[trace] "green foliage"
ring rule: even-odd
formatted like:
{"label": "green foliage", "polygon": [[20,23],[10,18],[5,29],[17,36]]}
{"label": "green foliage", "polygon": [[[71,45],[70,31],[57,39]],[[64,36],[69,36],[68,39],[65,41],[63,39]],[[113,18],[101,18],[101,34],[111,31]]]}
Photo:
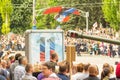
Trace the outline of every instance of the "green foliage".
{"label": "green foliage", "polygon": [[[41,29],[46,28],[44,29],[49,28],[54,28],[58,25],[61,25],[63,29],[76,29],[74,28],[78,27],[82,29],[86,28],[86,21],[85,17],[73,15],[70,15],[70,17],[71,17],[69,22],[65,23],[59,23],[55,20],[54,19],[54,15],[56,14],[50,15],[52,14],[48,15],[43,15],[42,12],[44,9],[52,6],[58,6],[69,7],[73,7],[79,10],[86,11],[84,12],[88,12],[90,13],[89,18],[89,28],[91,28],[94,22],[98,21],[99,22],[100,22],[100,18],[104,15],[102,15],[102,10],[100,5],[95,5],[93,3],[103,2],[100,0],[38,0],[36,9],[41,9],[41,11],[39,11],[37,17],[36,16],[37,20],[37,27],[41,28],[39,29],[43,28]],[[92,3],[93,5],[88,5],[86,4],[91,4]],[[85,4],[83,5],[80,4]],[[40,3],[42,4],[39,4]]]}
{"label": "green foliage", "polygon": [[10,26],[12,30],[12,32],[18,33],[22,33],[26,30],[31,28],[32,16],[32,0],[12,0],[12,4],[20,4],[18,5],[14,5],[13,8],[13,12],[11,16],[11,25]]}
{"label": "green foliage", "polygon": [[36,7],[37,11],[38,10],[36,18],[37,22],[37,24],[36,24],[38,29],[55,29],[59,23],[58,22],[54,20],[54,14],[46,15],[43,14],[43,11],[46,9],[51,7],[52,6],[57,6],[58,4],[58,0],[37,0],[36,4],[37,2]]}
{"label": "green foliage", "polygon": [[[97,21],[99,23],[100,23],[100,19],[103,15],[102,12],[101,5],[97,5],[95,4],[100,3],[103,1],[99,0],[72,0],[65,3],[67,4],[64,6],[69,7],[73,7],[79,10],[81,10],[85,12],[89,12],[89,23],[88,21],[89,25],[89,29],[93,27],[91,26]],[[86,18],[82,16],[82,12],[80,16],[72,15],[74,16],[72,16],[70,21],[64,25],[70,27],[72,28],[70,29],[75,29],[76,27],[81,29],[85,29],[86,27]],[[69,4],[71,5],[66,5],[68,4]]]}
{"label": "green foliage", "polygon": [[12,11],[12,7],[11,0],[0,0],[0,11],[3,22],[2,26],[1,31],[3,34],[6,34],[10,32],[10,16]]}
{"label": "green foliage", "polygon": [[3,21],[0,13],[0,35],[1,33],[2,25]]}
{"label": "green foliage", "polygon": [[107,22],[108,21],[109,22],[111,27],[115,30],[116,30],[116,31],[120,29],[119,27],[120,25],[120,1],[118,0],[103,0],[103,4],[104,4],[102,7],[102,8],[104,15],[104,16]]}

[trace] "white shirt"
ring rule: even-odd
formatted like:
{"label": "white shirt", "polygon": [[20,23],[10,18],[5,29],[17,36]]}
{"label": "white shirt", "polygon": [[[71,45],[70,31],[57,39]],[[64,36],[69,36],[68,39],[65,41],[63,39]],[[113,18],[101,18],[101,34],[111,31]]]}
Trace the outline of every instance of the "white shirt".
{"label": "white shirt", "polygon": [[33,75],[32,77],[32,74],[26,73],[22,78],[22,80],[37,80],[37,77],[36,79]]}
{"label": "white shirt", "polygon": [[79,72],[74,75],[72,75],[72,80],[82,80],[88,77],[89,75],[90,74],[82,73]]}
{"label": "white shirt", "polygon": [[22,76],[26,75],[25,74],[25,67],[22,65],[18,65],[14,70],[14,80],[21,80]]}
{"label": "white shirt", "polygon": [[58,78],[58,76],[54,73],[53,73],[50,75],[48,76],[51,77]]}

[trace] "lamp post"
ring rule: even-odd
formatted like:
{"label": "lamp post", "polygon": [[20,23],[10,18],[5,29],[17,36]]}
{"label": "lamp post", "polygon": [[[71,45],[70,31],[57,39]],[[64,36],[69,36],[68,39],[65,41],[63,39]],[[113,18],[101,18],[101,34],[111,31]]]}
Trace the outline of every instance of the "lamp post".
{"label": "lamp post", "polygon": [[89,12],[86,12],[86,17],[85,15],[86,19],[86,33],[88,30],[88,22]]}
{"label": "lamp post", "polygon": [[36,29],[36,23],[35,14],[36,16],[35,9],[35,0],[33,0],[33,21],[32,19],[33,24],[32,29]]}

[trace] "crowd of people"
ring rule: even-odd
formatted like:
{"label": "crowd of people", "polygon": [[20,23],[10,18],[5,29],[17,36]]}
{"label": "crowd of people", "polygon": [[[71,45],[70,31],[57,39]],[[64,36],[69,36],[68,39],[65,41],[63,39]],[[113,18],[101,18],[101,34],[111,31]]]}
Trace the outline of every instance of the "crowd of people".
{"label": "crowd of people", "polygon": [[0,52],[1,50],[4,51],[24,51],[25,47],[25,39],[22,35],[12,34],[12,33],[9,35],[1,35],[0,38],[0,50],[1,48]]}
{"label": "crowd of people", "polygon": [[[111,57],[115,57],[113,56],[118,55],[120,58],[120,45],[117,45],[103,42],[91,40],[78,38],[76,39],[77,38],[72,38],[67,36],[67,32],[65,32],[65,41],[64,39],[65,43],[64,41],[65,46],[70,44],[71,46],[71,44],[76,46],[76,51],[78,56],[81,55],[82,52],[86,52],[90,54],[91,55],[106,55]],[[3,51],[24,51],[25,49],[25,40],[24,36],[20,35],[18,35],[11,33],[13,34],[5,35],[1,35],[0,38],[0,53],[3,53]],[[111,29],[98,28],[96,29],[92,29],[86,32],[87,31],[81,30],[76,30],[79,31],[81,33],[93,36],[97,36],[109,39],[119,40],[119,35],[115,35],[115,33],[113,36],[113,30]]]}
{"label": "crowd of people", "polygon": [[[106,55],[111,57],[115,57],[115,55],[118,55],[120,58],[120,45],[116,45],[114,44],[108,43],[97,41],[85,39],[78,38],[76,39],[77,38],[72,38],[67,36],[67,32],[65,38],[65,45],[70,45],[68,44],[72,45],[71,44],[76,46],[76,50],[78,55],[81,55],[82,52],[86,52],[90,54],[91,55]],[[81,30],[76,30],[79,31],[81,33],[88,35],[99,37],[110,39],[117,40],[119,40],[119,36],[118,34],[114,35],[116,34],[113,35],[113,31],[110,29],[103,29],[105,28],[101,29],[89,30],[88,32]]]}
{"label": "crowd of people", "polygon": [[[72,65],[72,69],[70,69],[70,63],[66,61],[58,62],[59,57],[58,56],[56,52],[55,52],[51,54],[51,57],[49,61],[41,63],[38,68],[39,68],[39,70],[36,75],[35,73],[36,73],[35,69],[35,66],[31,64],[29,64],[27,58],[20,53],[15,54],[15,55],[12,60],[11,57],[11,56],[1,59],[0,60],[0,80],[120,80],[120,63],[117,63],[117,65],[115,71],[115,76],[114,74],[114,70],[113,66],[107,63],[105,63],[104,62],[101,73],[100,71],[99,73],[99,69],[97,65],[88,63],[87,64],[81,63],[77,63],[79,64]],[[72,74],[70,74],[71,72],[69,71],[72,71]]]}
{"label": "crowd of people", "polygon": [[[72,65],[72,73],[71,75],[70,69],[70,65],[68,61],[57,62],[58,60],[58,56],[55,52],[51,54],[51,56],[50,61],[45,62],[39,65],[37,71],[39,73],[35,74],[36,72],[35,67],[36,69],[36,65],[29,64],[28,61],[27,57],[22,54],[23,53],[19,53],[12,55],[10,55],[12,51],[24,51],[25,49],[25,39],[23,36],[19,35],[12,34],[10,35],[1,35],[0,38],[0,80],[71,80],[69,79],[74,80],[120,80],[120,63],[118,63],[116,68],[115,71],[115,76],[113,75],[114,71],[114,69],[111,65],[107,63],[103,64],[103,68],[101,72],[99,72],[99,69],[97,65],[89,64],[80,63],[75,65]],[[76,51],[78,56],[82,56],[81,55],[82,52],[86,52],[91,55],[107,55],[111,57],[113,57],[117,54],[120,58],[120,46],[118,45],[96,41],[78,38],[78,39],[67,37],[65,34],[65,40],[64,44],[67,45],[71,44],[76,46]],[[110,33],[111,31],[103,29],[99,29],[94,31],[91,30],[87,32],[86,32],[79,30],[79,32],[84,32],[82,33],[87,34],[93,36],[98,36],[105,37],[105,38],[118,40],[118,37],[115,36]],[[4,53],[4,51],[7,51],[7,53]],[[99,74],[100,76],[97,75]]]}

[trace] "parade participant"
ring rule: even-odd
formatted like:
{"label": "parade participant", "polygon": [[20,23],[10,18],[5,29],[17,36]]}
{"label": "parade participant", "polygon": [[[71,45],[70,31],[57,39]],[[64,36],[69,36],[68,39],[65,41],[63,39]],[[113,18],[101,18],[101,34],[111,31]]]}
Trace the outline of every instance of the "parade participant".
{"label": "parade participant", "polygon": [[26,73],[22,78],[22,80],[37,80],[37,77],[36,79],[33,75],[32,77],[33,69],[33,68],[32,64],[27,64],[25,68]]}
{"label": "parade participant", "polygon": [[118,55],[120,58],[120,44],[118,47]]}
{"label": "parade participant", "polygon": [[79,56],[81,56],[80,51],[81,44],[79,40],[76,45],[76,49],[78,57]]}

